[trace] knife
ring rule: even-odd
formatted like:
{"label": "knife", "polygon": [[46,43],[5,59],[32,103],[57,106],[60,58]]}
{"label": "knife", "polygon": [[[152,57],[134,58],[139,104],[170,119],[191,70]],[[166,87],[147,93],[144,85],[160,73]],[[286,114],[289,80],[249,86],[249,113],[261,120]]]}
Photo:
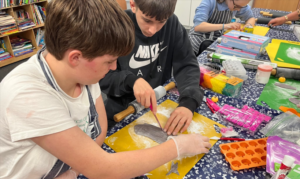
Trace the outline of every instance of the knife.
{"label": "knife", "polygon": [[162,130],[163,130],[163,129],[157,117],[153,112],[152,103],[150,106],[151,111],[155,117],[156,120]]}

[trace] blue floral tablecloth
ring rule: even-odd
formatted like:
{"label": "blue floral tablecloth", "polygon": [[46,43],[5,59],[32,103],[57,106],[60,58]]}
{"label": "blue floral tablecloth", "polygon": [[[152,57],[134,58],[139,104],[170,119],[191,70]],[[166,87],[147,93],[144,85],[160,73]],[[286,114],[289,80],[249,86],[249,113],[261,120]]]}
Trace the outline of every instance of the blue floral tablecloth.
{"label": "blue floral tablecloth", "polygon": [[[187,174],[184,178],[187,179],[262,179],[266,178],[266,171],[265,167],[255,168],[236,171],[231,170],[230,165],[226,161],[224,156],[220,151],[219,145],[224,143],[233,142],[231,141],[218,141],[210,150],[210,152],[203,157]],[[225,103],[241,109],[245,105],[246,105],[272,117],[279,115],[282,112],[257,105],[256,103],[264,87],[264,85],[256,83],[255,80],[256,70],[246,70],[249,77],[245,82],[239,98],[233,98],[218,94],[208,90],[205,90],[205,96],[209,98],[213,96],[218,96],[219,100],[218,105],[223,106]],[[290,30],[290,26],[284,25],[276,29],[270,29],[267,35],[272,38],[287,40],[298,41],[297,37],[291,31],[289,32],[286,30]],[[106,136],[109,136],[121,129],[141,116],[145,113],[149,111],[149,109],[145,109],[136,115],[131,115],[127,117],[110,130]],[[227,124],[215,117],[204,102],[195,111],[200,114],[224,125]],[[235,131],[237,131],[241,138],[250,139],[256,139],[266,137],[258,131],[253,137],[247,132],[234,127]],[[179,96],[173,92],[168,92],[166,96],[158,100],[158,104],[159,104],[168,99],[178,102]],[[202,64],[207,62],[207,51],[205,51],[197,58],[198,62]],[[262,17],[259,12],[262,11],[271,11],[265,9],[253,8],[253,10],[255,17]],[[105,144],[103,144],[102,148],[109,153],[115,153],[110,147]],[[269,60],[268,56],[263,56],[261,60]],[[216,42],[209,47],[212,48],[216,48]],[[85,179],[85,176],[79,176],[78,179]],[[176,80],[171,79],[164,84],[171,82]],[[147,178],[145,175],[138,178]],[[285,31],[281,31],[277,29],[284,29]],[[264,127],[265,123],[261,125]],[[260,26],[266,26],[265,24]]]}

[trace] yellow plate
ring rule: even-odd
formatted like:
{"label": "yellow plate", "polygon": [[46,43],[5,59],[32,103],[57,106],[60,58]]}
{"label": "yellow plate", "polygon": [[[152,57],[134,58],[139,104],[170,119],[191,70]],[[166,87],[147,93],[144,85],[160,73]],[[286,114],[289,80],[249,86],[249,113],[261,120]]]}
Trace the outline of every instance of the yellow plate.
{"label": "yellow plate", "polygon": [[[134,134],[134,126],[138,124],[142,124],[147,123],[159,127],[151,111],[149,111],[142,116],[136,120],[112,135],[110,137],[106,138],[105,143],[112,148],[115,152],[129,151],[148,148],[152,147],[160,145],[149,138]],[[178,162],[178,169],[179,175],[173,173],[167,176],[166,175],[169,171],[171,167],[171,161],[150,172],[151,175],[146,176],[151,179],[180,179],[184,177],[192,168],[205,154],[201,154],[196,156],[179,160],[174,160],[174,164]],[[221,128],[226,127],[220,124],[197,113],[194,113],[193,120],[187,131],[183,134],[192,133],[199,133],[204,136],[211,137],[218,136],[216,137],[221,137],[221,134],[216,132],[214,128],[214,124],[218,125]],[[165,125],[171,113],[179,105],[171,100],[167,100],[158,106],[157,112],[157,116],[162,126],[166,126]],[[215,140],[210,140],[210,142],[213,146],[217,141]]]}

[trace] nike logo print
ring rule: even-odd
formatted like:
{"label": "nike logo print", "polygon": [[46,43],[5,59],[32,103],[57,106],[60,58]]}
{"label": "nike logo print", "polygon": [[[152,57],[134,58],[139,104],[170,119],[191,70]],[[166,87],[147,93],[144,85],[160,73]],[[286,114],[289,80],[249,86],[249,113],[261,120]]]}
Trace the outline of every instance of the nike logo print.
{"label": "nike logo print", "polygon": [[[133,54],[129,62],[129,66],[133,69],[135,69],[143,67],[149,65],[151,61],[150,60],[150,59],[142,61],[136,61],[134,57],[136,55],[134,54]],[[153,62],[157,59],[160,54],[161,53],[157,53],[153,58],[152,56],[152,62]],[[163,48],[159,51],[161,52],[167,48],[167,46]]]}

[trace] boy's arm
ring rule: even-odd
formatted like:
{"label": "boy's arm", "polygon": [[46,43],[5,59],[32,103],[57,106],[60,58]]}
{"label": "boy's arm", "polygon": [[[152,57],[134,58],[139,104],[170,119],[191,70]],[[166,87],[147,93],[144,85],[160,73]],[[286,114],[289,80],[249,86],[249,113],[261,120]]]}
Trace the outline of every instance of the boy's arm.
{"label": "boy's arm", "polygon": [[114,71],[109,71],[103,79],[99,82],[102,92],[106,93],[105,94],[117,97],[119,97],[125,94],[132,93],[133,93],[133,86],[138,77],[131,72],[126,70],[122,70],[120,65],[118,61],[117,62],[117,69]]}
{"label": "boy's arm", "polygon": [[245,24],[248,25],[246,24],[251,24],[252,27],[254,27],[256,23],[256,21],[254,17],[253,17],[249,19],[248,19]]}
{"label": "boy's arm", "polygon": [[153,106],[153,112],[156,113],[157,109],[157,105],[156,100],[155,93],[153,89],[147,81],[146,81],[142,78],[138,77],[131,72],[130,71],[122,70],[119,63],[117,61],[117,68],[115,71],[111,71],[99,82],[100,84],[101,89],[105,94],[117,97],[121,97],[122,95],[130,93],[134,94],[135,98],[136,98],[137,102],[144,106],[145,108],[149,108],[150,104],[154,105]]}
{"label": "boy's arm", "polygon": [[[111,154],[106,152],[97,144],[86,135],[82,130],[77,127],[74,127],[61,132],[49,135],[33,138],[31,139],[40,146],[70,166],[77,171],[92,179],[95,178],[130,178],[144,174],[177,157],[177,153],[175,144],[172,139],[160,145],[149,149],[128,152],[123,152]],[[118,172],[114,171],[118,170]]]}
{"label": "boy's arm", "polygon": [[250,6],[248,4],[246,7],[241,9],[241,10],[237,12],[236,17],[242,19],[240,20],[245,21],[246,26],[247,24],[251,24],[252,27],[254,27],[256,22],[255,18]]}
{"label": "boy's arm", "polygon": [[[32,138],[33,141],[47,151],[58,158],[65,163],[72,167],[76,172],[81,173],[88,178],[92,179],[130,178],[142,175],[164,164],[177,157],[191,156],[203,153],[208,153],[208,149],[212,146],[209,142],[209,138],[201,136],[200,134],[193,134],[174,136],[169,140],[157,146],[151,148],[126,152],[112,153],[108,153],[101,148],[79,128],[75,127],[71,128],[64,131],[40,137]],[[71,172],[69,171],[61,175],[66,175],[71,176]]]}
{"label": "boy's arm", "polygon": [[200,71],[198,62],[194,53],[186,31],[184,27],[179,23],[178,18],[174,16],[175,25],[174,29],[175,33],[174,40],[175,38],[175,46],[173,50],[173,72],[178,88],[180,94],[179,105],[177,109],[172,113],[165,127],[169,133],[174,132],[173,134],[177,134],[178,131],[181,130],[181,132],[185,131],[189,125],[192,119],[195,109],[202,103],[204,94],[203,90],[199,87],[200,77]]}
{"label": "boy's arm", "polygon": [[[101,147],[104,142],[107,132],[107,118],[105,109],[102,96],[100,95],[97,99],[95,105],[98,116],[98,120],[101,127],[101,134],[96,138],[95,142]],[[61,176],[54,178],[57,179],[62,179],[71,178],[75,176],[76,175],[77,177],[80,173],[76,170],[72,168],[73,171],[68,171],[61,175]]]}
{"label": "boy's arm", "polygon": [[96,143],[101,147],[104,142],[105,138],[106,138],[107,130],[107,117],[103,100],[102,96],[100,95],[96,101],[95,107],[98,114],[98,119],[101,129],[101,133],[96,139]]}

